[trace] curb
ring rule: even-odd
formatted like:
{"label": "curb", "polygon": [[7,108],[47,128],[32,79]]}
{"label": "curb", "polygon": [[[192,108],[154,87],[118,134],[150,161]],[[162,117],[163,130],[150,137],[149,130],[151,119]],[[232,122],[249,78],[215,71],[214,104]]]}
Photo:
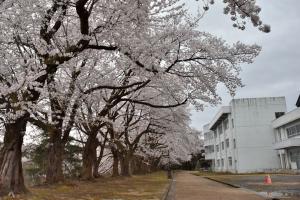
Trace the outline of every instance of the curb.
{"label": "curb", "polygon": [[240,186],[236,185],[226,182],[222,181],[209,177],[204,177],[204,178],[217,182],[231,187],[236,188],[242,188]]}
{"label": "curb", "polygon": [[169,184],[165,192],[164,193],[162,198],[160,199],[163,200],[168,200],[169,195],[172,187],[173,185],[174,179],[170,179],[172,180],[169,180]]}

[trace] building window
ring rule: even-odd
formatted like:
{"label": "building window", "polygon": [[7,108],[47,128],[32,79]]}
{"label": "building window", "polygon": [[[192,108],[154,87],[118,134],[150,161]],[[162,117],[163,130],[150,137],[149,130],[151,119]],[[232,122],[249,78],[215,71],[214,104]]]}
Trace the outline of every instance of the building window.
{"label": "building window", "polygon": [[231,120],[232,124],[232,128],[234,128],[234,119],[232,118]]}
{"label": "building window", "polygon": [[281,128],[279,128],[277,129],[278,133],[277,131],[278,135],[278,141],[282,141]]}
{"label": "building window", "polygon": [[219,145],[216,145],[216,151],[219,152]]}
{"label": "building window", "polygon": [[229,166],[232,166],[232,157],[228,157],[228,162]]}
{"label": "building window", "polygon": [[223,132],[222,128],[222,124],[221,123],[218,127],[218,132],[220,136]]}
{"label": "building window", "polygon": [[286,154],[282,154],[282,168],[285,169],[287,168],[286,163]]}
{"label": "building window", "polygon": [[221,159],[221,162],[223,168],[224,166],[224,159]]}
{"label": "building window", "polygon": [[233,146],[235,150],[236,147],[236,139],[233,139]]}
{"label": "building window", "polygon": [[226,148],[229,148],[230,144],[229,143],[229,139],[226,139]]}
{"label": "building window", "polygon": [[206,133],[204,135],[204,140],[206,141],[210,140],[214,138],[214,135],[210,132]]}
{"label": "building window", "polygon": [[210,146],[205,146],[205,153],[208,154],[215,152],[214,151],[214,146],[212,145],[208,145]]}
{"label": "building window", "polygon": [[217,167],[221,166],[220,165],[220,160],[218,158],[217,163]]}
{"label": "building window", "polygon": [[287,137],[290,138],[300,135],[300,124],[299,124],[292,126],[286,129],[287,133]]}
{"label": "building window", "polygon": [[229,125],[228,120],[227,118],[225,121],[224,119],[224,129],[227,130],[229,128],[228,123]]}
{"label": "building window", "polygon": [[276,119],[284,115],[286,113],[284,112],[275,112],[275,115]]}
{"label": "building window", "polygon": [[205,146],[205,151],[207,154],[215,152],[214,151],[214,145],[207,145],[209,146]]}
{"label": "building window", "polygon": [[215,130],[214,133],[214,138],[217,138],[217,130]]}
{"label": "building window", "polygon": [[224,150],[224,142],[220,143],[222,144],[222,150]]}

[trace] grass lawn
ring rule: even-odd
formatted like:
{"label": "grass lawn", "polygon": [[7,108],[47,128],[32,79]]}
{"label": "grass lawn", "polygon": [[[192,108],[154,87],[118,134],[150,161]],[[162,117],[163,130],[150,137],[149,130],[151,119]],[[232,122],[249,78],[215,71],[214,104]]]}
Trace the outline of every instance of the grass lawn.
{"label": "grass lawn", "polygon": [[[129,178],[120,177],[114,178],[101,178],[92,182],[75,181],[57,185],[53,186],[42,186],[29,188],[30,192],[29,194],[18,196],[14,199],[21,200],[71,200],[75,199],[82,200],[147,200],[160,200],[167,188],[169,183],[165,172],[156,172],[151,174],[136,176]],[[6,200],[11,198],[2,198]]]}

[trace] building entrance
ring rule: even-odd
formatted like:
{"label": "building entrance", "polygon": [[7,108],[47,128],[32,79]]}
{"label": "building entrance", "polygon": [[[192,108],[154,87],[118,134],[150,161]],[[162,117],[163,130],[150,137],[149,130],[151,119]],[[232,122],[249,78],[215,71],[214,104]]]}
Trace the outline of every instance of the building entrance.
{"label": "building entrance", "polygon": [[291,149],[290,152],[291,163],[292,169],[300,169],[300,148],[293,148],[295,149]]}

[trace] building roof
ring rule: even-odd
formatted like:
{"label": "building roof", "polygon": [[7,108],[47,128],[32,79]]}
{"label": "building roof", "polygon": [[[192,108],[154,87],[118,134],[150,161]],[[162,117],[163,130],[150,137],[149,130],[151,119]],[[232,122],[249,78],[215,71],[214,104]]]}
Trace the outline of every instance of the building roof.
{"label": "building roof", "polygon": [[300,94],[296,103],[296,106],[299,107],[300,107]]}
{"label": "building roof", "polygon": [[210,131],[211,130],[214,130],[217,125],[225,118],[226,118],[229,113],[231,113],[231,106],[223,106],[219,111],[214,117],[209,126]]}
{"label": "building roof", "polygon": [[276,119],[272,122],[273,129],[274,128],[278,128],[294,121],[300,119],[300,107],[298,108],[297,108]]}

